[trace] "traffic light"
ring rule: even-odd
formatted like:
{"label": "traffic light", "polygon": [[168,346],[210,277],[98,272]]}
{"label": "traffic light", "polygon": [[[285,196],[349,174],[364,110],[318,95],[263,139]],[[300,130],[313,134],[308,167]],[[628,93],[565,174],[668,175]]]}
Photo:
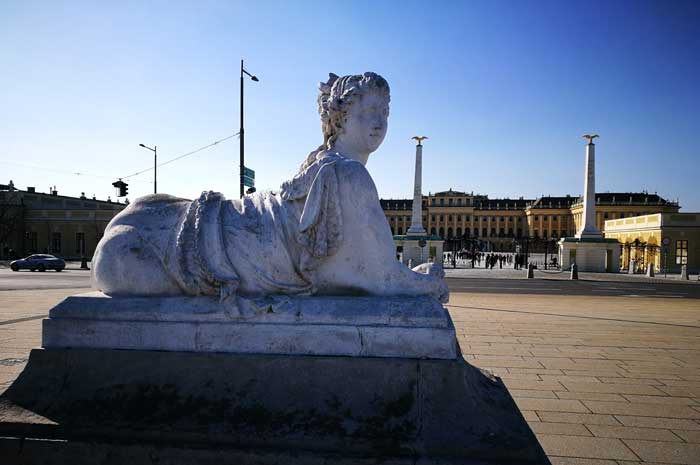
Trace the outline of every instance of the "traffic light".
{"label": "traffic light", "polygon": [[120,178],[119,180],[111,184],[116,188],[116,193],[117,197],[125,197],[128,193],[128,183],[123,182]]}

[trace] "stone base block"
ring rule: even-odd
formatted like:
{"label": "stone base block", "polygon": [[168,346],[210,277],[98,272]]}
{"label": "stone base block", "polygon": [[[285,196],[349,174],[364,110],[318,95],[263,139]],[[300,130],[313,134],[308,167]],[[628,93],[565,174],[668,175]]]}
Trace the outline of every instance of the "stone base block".
{"label": "stone base block", "polygon": [[222,302],[209,297],[112,298],[98,292],[69,297],[51,310],[50,318],[43,321],[43,348],[87,348],[303,355],[340,355],[344,356],[454,359],[458,356],[454,326],[446,309],[435,300],[427,297],[410,298],[342,297],[280,297],[252,300],[238,299]]}
{"label": "stone base block", "polygon": [[560,255],[559,260],[563,269],[569,269],[572,263],[576,263],[579,272],[619,272],[620,249],[620,245],[618,241],[613,239],[588,239],[564,238],[559,241]]}
{"label": "stone base block", "polygon": [[0,399],[0,451],[5,463],[103,463],[95,460],[103,456],[105,463],[235,463],[239,464],[404,463],[549,463],[503,383],[461,360],[427,360],[400,358],[296,356],[84,349],[34,349],[26,368]]}

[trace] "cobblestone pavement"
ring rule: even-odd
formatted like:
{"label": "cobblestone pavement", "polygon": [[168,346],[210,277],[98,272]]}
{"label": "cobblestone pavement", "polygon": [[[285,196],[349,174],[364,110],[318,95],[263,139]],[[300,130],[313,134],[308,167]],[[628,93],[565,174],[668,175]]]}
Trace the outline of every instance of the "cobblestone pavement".
{"label": "cobblestone pavement", "polygon": [[[700,306],[697,299],[643,298],[623,297],[477,293],[454,292],[448,307],[454,320],[463,354],[470,363],[494,372],[502,378],[554,465],[613,465],[646,463],[700,464]],[[5,389],[24,367],[29,350],[41,343],[41,320],[52,306],[65,296],[83,292],[88,289],[54,289],[39,291],[0,291],[0,390]]]}

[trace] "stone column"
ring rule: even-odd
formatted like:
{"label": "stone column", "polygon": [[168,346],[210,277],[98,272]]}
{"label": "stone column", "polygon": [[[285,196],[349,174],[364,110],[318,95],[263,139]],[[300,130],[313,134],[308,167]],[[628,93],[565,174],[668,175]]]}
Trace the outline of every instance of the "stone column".
{"label": "stone column", "polygon": [[416,236],[428,236],[422,224],[422,145],[420,140],[416,146],[415,165],[414,192],[412,211],[412,216],[411,225],[405,235]]}
{"label": "stone column", "polygon": [[598,229],[596,225],[595,181],[595,144],[590,140],[586,147],[586,160],[584,182],[583,209],[582,220],[582,226],[575,237],[579,239],[598,239],[602,238],[602,234]]}

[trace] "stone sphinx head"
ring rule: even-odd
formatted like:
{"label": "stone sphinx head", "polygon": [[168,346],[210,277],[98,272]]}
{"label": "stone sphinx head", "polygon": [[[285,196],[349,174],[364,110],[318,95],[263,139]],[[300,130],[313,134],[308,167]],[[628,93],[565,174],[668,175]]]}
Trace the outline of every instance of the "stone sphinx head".
{"label": "stone sphinx head", "polygon": [[318,108],[321,119],[324,141],[322,148],[328,150],[337,150],[347,155],[360,154],[365,158],[380,146],[386,134],[390,100],[389,86],[385,79],[375,73],[367,72],[361,75],[352,75],[341,77],[331,73],[329,80],[319,86]]}

